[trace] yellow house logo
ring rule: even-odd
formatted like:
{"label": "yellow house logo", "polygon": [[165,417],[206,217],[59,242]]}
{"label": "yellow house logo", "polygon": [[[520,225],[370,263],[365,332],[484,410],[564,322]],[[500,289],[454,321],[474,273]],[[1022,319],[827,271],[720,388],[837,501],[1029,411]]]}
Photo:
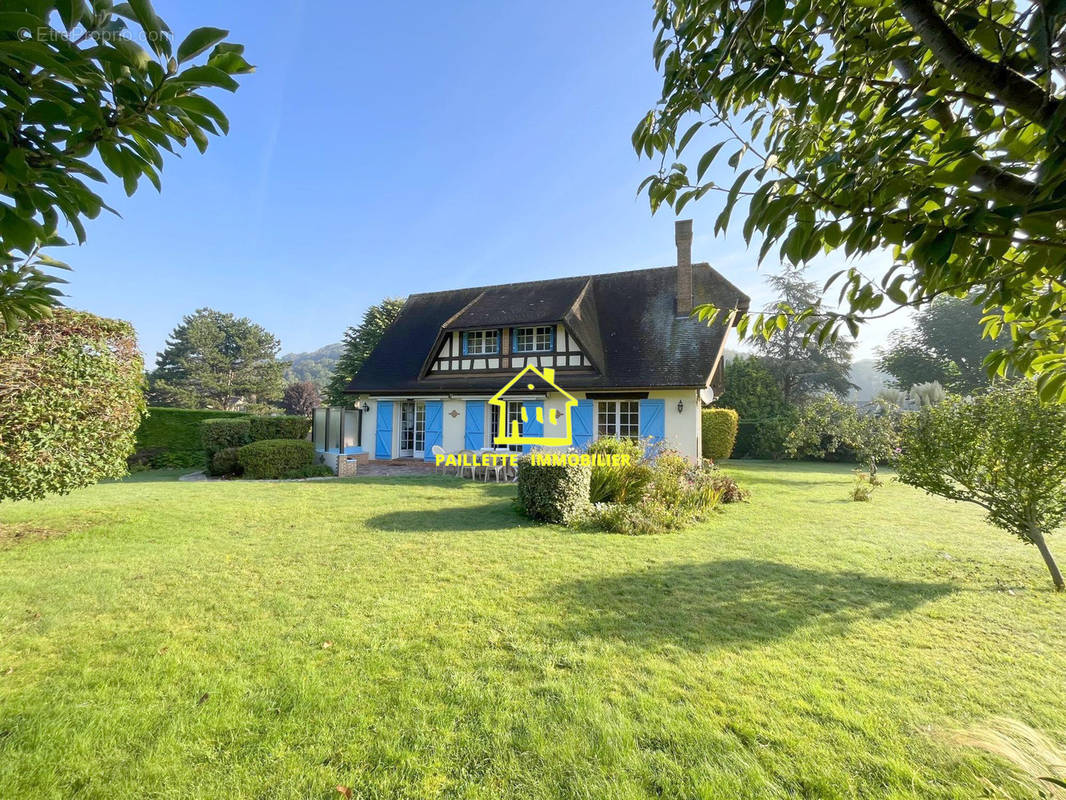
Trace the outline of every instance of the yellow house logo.
{"label": "yellow house logo", "polygon": [[[571,410],[579,403],[575,398],[555,383],[555,370],[550,368],[541,370],[533,366],[526,366],[490,400],[490,405],[497,406],[499,435],[495,439],[495,444],[507,444],[557,446],[570,446],[572,442],[572,425]],[[560,393],[564,399],[565,436],[531,436],[519,434],[519,420],[511,420],[511,427],[508,431],[507,404],[506,393],[522,382],[526,382],[526,388],[531,391],[535,389],[530,373],[534,373],[554,390]],[[540,423],[542,433],[544,429],[544,407],[538,406],[535,410],[536,421]],[[554,427],[558,425],[558,409],[551,409],[548,416],[548,424]],[[529,422],[526,405],[522,404],[521,419],[524,427]]]}

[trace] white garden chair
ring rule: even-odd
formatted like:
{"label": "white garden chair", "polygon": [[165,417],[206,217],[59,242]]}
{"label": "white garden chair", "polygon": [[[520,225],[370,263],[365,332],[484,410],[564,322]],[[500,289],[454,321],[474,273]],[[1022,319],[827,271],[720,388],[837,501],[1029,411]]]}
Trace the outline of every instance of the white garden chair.
{"label": "white garden chair", "polygon": [[431,451],[434,456],[435,467],[435,471],[441,472],[442,474],[446,474],[446,466],[442,461],[438,463],[436,456],[442,456],[446,453],[440,445],[432,445]]}

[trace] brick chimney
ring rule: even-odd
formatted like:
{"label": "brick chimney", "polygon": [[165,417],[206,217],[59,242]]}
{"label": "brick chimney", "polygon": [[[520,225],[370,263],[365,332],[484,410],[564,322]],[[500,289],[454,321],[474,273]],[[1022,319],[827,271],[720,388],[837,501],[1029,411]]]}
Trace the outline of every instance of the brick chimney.
{"label": "brick chimney", "polygon": [[691,253],[692,245],[692,219],[687,220],[676,220],[675,225],[675,241],[677,248],[677,287],[676,312],[678,316],[689,316],[693,308],[693,279]]}

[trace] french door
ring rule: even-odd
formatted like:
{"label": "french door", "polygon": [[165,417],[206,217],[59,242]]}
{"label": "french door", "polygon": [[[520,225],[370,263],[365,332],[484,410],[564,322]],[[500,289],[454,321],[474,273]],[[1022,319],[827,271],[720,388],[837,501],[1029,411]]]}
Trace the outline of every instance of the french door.
{"label": "french door", "polygon": [[425,452],[425,402],[403,402],[401,408],[400,451],[400,457],[424,458]]}

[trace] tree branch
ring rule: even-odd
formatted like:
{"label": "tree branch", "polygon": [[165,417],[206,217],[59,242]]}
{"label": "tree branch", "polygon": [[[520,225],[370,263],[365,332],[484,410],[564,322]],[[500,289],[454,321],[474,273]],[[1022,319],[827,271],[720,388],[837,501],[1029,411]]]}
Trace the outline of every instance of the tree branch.
{"label": "tree branch", "polygon": [[1005,106],[1047,129],[1060,101],[1047,97],[1042,87],[1034,81],[1002,64],[995,63],[974,52],[937,12],[931,0],[896,0],[896,4],[905,18],[928,48],[955,77],[987,94],[995,95]]}

